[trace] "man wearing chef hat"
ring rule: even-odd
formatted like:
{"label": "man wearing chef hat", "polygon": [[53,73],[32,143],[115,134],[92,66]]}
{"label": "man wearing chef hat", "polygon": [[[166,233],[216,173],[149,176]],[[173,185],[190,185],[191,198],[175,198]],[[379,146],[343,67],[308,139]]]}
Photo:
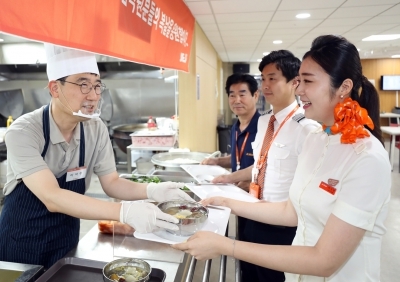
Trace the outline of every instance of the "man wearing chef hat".
{"label": "man wearing chef hat", "polygon": [[[7,182],[4,188],[5,200],[0,219],[0,261],[6,261],[39,265],[48,268],[78,244],[80,219],[102,220],[114,220],[129,224],[139,232],[150,232],[157,226],[177,230],[177,219],[160,211],[154,204],[130,201],[149,198],[159,202],[174,199],[192,200],[187,194],[179,189],[180,184],[169,182],[157,184],[139,184],[119,177],[116,171],[112,147],[107,128],[99,118],[101,110],[101,95],[106,86],[102,83],[94,54],[45,43],[47,62],[48,87],[51,97],[50,104],[22,116],[13,123],[5,135],[8,163]],[[84,196],[85,192],[88,188],[93,173],[97,174],[103,189],[108,196],[128,201],[120,203],[108,202]]]}

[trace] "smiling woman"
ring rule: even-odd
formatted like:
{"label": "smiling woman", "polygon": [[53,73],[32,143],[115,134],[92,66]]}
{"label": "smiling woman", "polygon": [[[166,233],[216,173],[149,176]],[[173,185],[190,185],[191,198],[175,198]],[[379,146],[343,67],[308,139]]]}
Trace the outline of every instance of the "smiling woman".
{"label": "smiling woman", "polygon": [[[316,38],[313,42],[310,51],[305,54],[300,70],[301,81],[298,93],[306,104],[305,115],[324,123],[327,128],[332,125],[332,131],[319,129],[311,132],[307,135],[298,158],[298,163],[289,192],[289,200],[285,202],[263,202],[255,204],[219,197],[205,199],[201,203],[230,207],[233,213],[264,223],[289,226],[298,225],[296,235],[291,246],[268,245],[252,244],[222,237],[212,233],[198,232],[186,242],[172,246],[178,249],[184,250],[198,259],[208,259],[222,254],[265,267],[285,272],[286,281],[333,281],[380,281],[380,257],[381,241],[386,229],[384,225],[389,206],[391,179],[390,173],[391,169],[386,151],[382,145],[376,114],[379,110],[379,100],[375,89],[362,74],[360,59],[356,47],[343,37],[329,35]],[[349,128],[357,133],[354,138],[344,138]],[[345,131],[336,129],[343,125],[347,127]],[[363,112],[363,119],[359,118],[358,112]],[[346,111],[350,108],[356,111]],[[368,254],[367,261],[364,254]]]}

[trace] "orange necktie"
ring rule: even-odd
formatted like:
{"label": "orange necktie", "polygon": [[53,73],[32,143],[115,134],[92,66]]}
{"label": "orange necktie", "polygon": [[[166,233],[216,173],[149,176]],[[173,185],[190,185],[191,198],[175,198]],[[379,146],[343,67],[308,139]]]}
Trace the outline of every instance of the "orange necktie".
{"label": "orange necktie", "polygon": [[[263,144],[261,149],[259,158],[263,157],[264,156],[260,154],[268,154],[267,149],[267,148],[272,140],[272,139],[274,132],[274,122],[276,119],[274,115],[273,114],[270,118],[266,134],[264,138]],[[264,185],[266,168],[267,164],[267,158],[265,158],[265,162],[264,162],[259,170],[257,177],[257,184],[258,184],[260,188],[259,199],[263,199],[263,189]]]}

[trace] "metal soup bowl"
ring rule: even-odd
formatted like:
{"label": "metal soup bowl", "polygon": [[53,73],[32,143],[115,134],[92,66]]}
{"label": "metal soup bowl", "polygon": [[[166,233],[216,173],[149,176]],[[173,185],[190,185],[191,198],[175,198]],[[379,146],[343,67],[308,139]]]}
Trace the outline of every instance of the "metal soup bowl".
{"label": "metal soup bowl", "polygon": [[139,282],[145,282],[149,280],[151,271],[152,269],[150,265],[145,261],[140,259],[128,258],[121,258],[123,259],[118,259],[110,262],[105,265],[103,269],[103,281],[106,282],[115,282],[109,278],[115,268],[122,267],[136,267],[141,269],[148,273],[147,274],[144,278],[132,281]]}
{"label": "metal soup bowl", "polygon": [[160,203],[157,205],[160,210],[164,212],[170,208],[174,208],[185,207],[179,210],[190,210],[194,208],[201,213],[201,216],[196,218],[192,218],[189,216],[186,218],[181,218],[183,219],[178,218],[179,221],[177,225],[179,228],[179,230],[173,230],[165,229],[166,231],[175,235],[182,236],[190,236],[201,229],[204,225],[208,217],[209,212],[207,208],[198,203],[180,200],[171,200],[173,201],[168,201]]}

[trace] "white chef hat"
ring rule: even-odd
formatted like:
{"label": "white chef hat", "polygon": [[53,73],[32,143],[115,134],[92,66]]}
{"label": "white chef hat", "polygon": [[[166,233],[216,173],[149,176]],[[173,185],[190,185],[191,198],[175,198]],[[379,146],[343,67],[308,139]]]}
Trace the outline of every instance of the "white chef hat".
{"label": "white chef hat", "polygon": [[92,53],[87,52],[55,45],[47,43],[44,43],[46,53],[47,63],[47,74],[49,81],[59,79],[66,76],[81,73],[94,73],[100,75],[95,55]]}

